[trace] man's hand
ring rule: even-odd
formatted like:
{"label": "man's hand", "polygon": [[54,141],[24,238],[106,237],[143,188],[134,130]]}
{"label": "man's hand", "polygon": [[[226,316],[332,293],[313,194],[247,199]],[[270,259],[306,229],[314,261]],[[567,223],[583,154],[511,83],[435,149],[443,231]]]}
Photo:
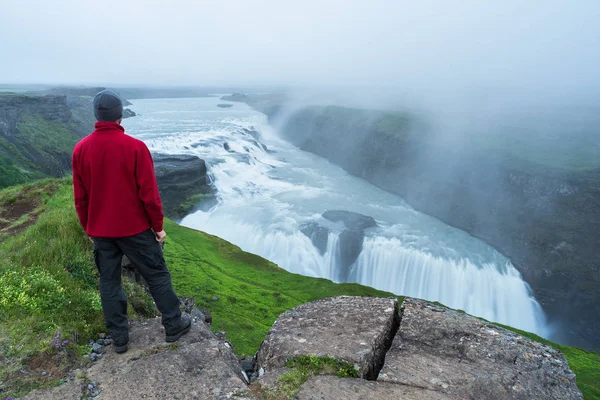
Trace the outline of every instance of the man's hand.
{"label": "man's hand", "polygon": [[166,236],[166,232],[163,230],[159,232],[155,232],[156,240],[160,243],[164,242]]}

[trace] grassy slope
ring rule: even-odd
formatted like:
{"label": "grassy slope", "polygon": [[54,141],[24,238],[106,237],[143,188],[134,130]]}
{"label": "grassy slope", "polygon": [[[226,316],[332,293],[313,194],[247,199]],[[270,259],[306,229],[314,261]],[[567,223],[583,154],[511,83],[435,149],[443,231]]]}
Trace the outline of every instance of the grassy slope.
{"label": "grassy slope", "polygon": [[[22,233],[0,243],[0,375],[0,395],[15,395],[39,386],[55,384],[58,377],[42,378],[31,361],[40,353],[57,358],[65,368],[74,364],[85,346],[70,344],[58,351],[48,342],[60,328],[63,339],[72,340],[76,331],[80,343],[87,343],[87,339],[103,330],[90,243],[78,224],[72,203],[72,188],[67,179],[44,182],[55,185],[55,196],[42,196],[41,202],[44,212],[35,224]],[[242,251],[237,247],[216,237],[167,222],[165,227],[169,235],[164,252],[172,272],[174,284],[179,295],[195,297],[200,305],[210,309],[213,315],[213,330],[225,330],[237,353],[253,354],[276,318],[282,312],[304,302],[335,295],[366,295],[389,296],[389,294],[355,284],[335,284],[329,281],[291,274],[262,258]],[[578,383],[588,400],[600,400],[600,355],[545,342],[562,350],[578,378]],[[34,196],[35,190],[27,189],[41,184],[36,184],[0,191],[0,204],[22,193],[26,196]],[[144,297],[129,286],[126,291],[130,297]],[[14,374],[23,368],[33,374]],[[537,340],[544,340],[527,333],[522,333]]]}
{"label": "grassy slope", "polygon": [[0,188],[23,183],[46,176],[61,176],[65,165],[61,160],[68,159],[74,146],[80,138],[74,132],[71,127],[56,121],[50,121],[37,114],[25,114],[20,116],[17,126],[18,133],[10,140],[0,135]]}

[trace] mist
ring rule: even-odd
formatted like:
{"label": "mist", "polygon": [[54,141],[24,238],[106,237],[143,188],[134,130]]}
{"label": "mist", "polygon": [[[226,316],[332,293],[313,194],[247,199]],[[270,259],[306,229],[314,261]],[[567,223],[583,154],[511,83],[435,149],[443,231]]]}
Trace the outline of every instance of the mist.
{"label": "mist", "polygon": [[347,87],[408,88],[444,94],[458,88],[502,88],[546,96],[587,92],[596,93],[598,86],[600,3],[592,0],[574,3],[566,1],[526,2],[521,1],[483,2],[474,0],[457,2],[437,1],[317,1],[289,2],[262,0],[217,2],[205,1],[143,1],[139,0],[91,2],[72,0],[4,0],[0,5],[0,83],[21,83],[131,85],[283,85],[289,87]]}

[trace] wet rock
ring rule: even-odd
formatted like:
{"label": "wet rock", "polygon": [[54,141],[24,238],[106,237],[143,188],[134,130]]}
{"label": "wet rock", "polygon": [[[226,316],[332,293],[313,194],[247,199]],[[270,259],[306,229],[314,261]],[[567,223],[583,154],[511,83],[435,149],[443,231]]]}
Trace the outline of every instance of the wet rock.
{"label": "wet rock", "polygon": [[300,392],[293,398],[297,400],[332,400],[336,399],[353,400],[378,399],[426,400],[449,400],[451,398],[441,393],[421,388],[393,384],[382,382],[376,382],[357,379],[342,379],[331,376],[313,376],[302,386]]}
{"label": "wet rock", "polygon": [[258,372],[254,372],[250,374],[249,378],[249,382],[251,383],[255,382],[258,378]]}
{"label": "wet rock", "polygon": [[326,252],[328,241],[328,237],[330,232],[327,228],[322,226],[315,222],[309,222],[300,226],[300,231],[309,238],[310,238],[313,245],[319,250],[322,255]]}
{"label": "wet rock", "polygon": [[340,257],[336,280],[340,282],[346,282],[349,280],[350,268],[355,262],[362,251],[364,240],[364,233],[361,231],[350,229],[346,229],[340,233],[339,240],[339,245]]}
{"label": "wet rock", "polygon": [[94,343],[92,346],[92,352],[98,354],[104,353],[103,352],[103,346],[97,343]]}
{"label": "wet rock", "polygon": [[126,109],[123,109],[123,117],[124,119],[134,117],[137,115],[135,112],[128,108],[124,108]]}
{"label": "wet rock", "polygon": [[305,355],[327,356],[353,364],[362,378],[375,379],[383,363],[386,352],[390,345],[398,326],[397,299],[341,296],[317,301],[301,305],[281,315],[274,324],[263,342],[257,355],[257,366],[267,372],[284,366],[289,359]]}
{"label": "wet rock", "polygon": [[223,145],[224,149],[229,152],[231,152],[231,148],[229,144],[230,143],[225,142]]}
{"label": "wet rock", "polygon": [[195,156],[187,155],[170,155],[155,153],[153,155],[156,177],[160,192],[164,210],[166,215],[175,218],[183,217],[192,209],[195,204],[190,203],[195,195],[212,193],[209,179],[207,176],[207,169],[205,161]]}
{"label": "wet rock", "polygon": [[235,93],[221,97],[221,100],[227,101],[231,101],[242,102],[248,99],[248,95],[247,95],[243,93]]}
{"label": "wet rock", "polygon": [[368,228],[377,226],[376,221],[372,217],[353,212],[342,210],[331,210],[323,213],[322,215],[324,218],[333,222],[343,222],[347,229],[362,231]]}
{"label": "wet rock", "polygon": [[254,372],[255,365],[255,361],[252,359],[245,359],[240,361],[240,363],[243,370],[250,374],[253,372]]}
{"label": "wet rock", "polygon": [[569,368],[566,360],[560,352],[545,345],[530,340],[522,336],[460,312],[440,307],[424,301],[407,298],[402,305],[403,311],[400,328],[387,355],[378,380],[410,386],[430,389],[447,395],[454,399],[583,399],[576,385],[575,376]]}

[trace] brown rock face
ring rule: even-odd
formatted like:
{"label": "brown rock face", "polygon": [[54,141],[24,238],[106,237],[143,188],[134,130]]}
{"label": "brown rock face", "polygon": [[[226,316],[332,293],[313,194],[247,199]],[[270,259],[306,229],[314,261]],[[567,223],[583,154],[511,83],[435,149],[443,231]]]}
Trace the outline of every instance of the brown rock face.
{"label": "brown rock face", "polygon": [[321,300],[299,306],[281,315],[275,323],[262,344],[257,357],[258,367],[267,371],[284,366],[289,359],[304,355],[327,356],[354,364],[361,378],[375,380],[398,326],[398,304],[396,299],[343,296]]}
{"label": "brown rock face", "polygon": [[571,371],[564,356],[558,351],[476,318],[420,300],[406,298],[402,306],[403,315],[400,327],[377,380],[438,391],[457,399],[583,399],[576,385],[575,376]]}

